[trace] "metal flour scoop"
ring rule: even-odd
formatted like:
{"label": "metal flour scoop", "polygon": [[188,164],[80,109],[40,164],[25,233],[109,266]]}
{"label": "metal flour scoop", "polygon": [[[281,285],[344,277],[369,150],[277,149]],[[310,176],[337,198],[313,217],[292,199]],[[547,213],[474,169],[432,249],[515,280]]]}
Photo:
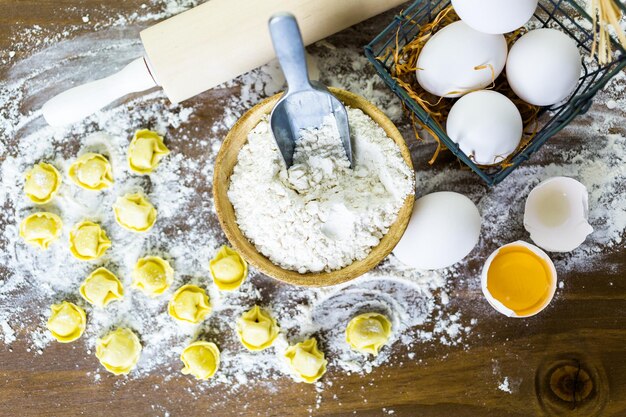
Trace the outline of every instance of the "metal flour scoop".
{"label": "metal flour scoop", "polygon": [[352,167],[353,159],[347,113],[342,103],[321,84],[310,80],[308,74],[302,37],[295,17],[288,13],[280,13],[272,16],[269,21],[269,27],[273,45],[288,84],[288,88],[272,111],[270,118],[270,124],[274,137],[288,168],[293,164],[293,156],[300,129],[322,127],[324,119],[330,115],[334,115],[341,140],[347,156]]}

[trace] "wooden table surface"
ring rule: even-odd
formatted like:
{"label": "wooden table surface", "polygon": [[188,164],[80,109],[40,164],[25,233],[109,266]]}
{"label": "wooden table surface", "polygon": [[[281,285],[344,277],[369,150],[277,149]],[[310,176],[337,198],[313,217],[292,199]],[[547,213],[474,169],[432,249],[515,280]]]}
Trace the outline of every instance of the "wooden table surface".
{"label": "wooden table surface", "polygon": [[[460,285],[452,291],[452,301],[462,308],[465,317],[482,317],[463,345],[450,347],[437,344],[421,344],[414,360],[409,360],[401,346],[396,348],[395,360],[364,376],[330,372],[325,378],[334,384],[318,394],[313,386],[297,384],[287,377],[275,382],[273,390],[257,389],[254,384],[233,396],[224,396],[227,386],[195,398],[187,391],[194,383],[190,378],[176,376],[169,378],[159,374],[120,383],[118,378],[105,374],[97,384],[87,373],[99,365],[94,357],[86,358],[79,347],[53,343],[41,356],[28,350],[27,342],[21,337],[8,348],[0,345],[0,416],[144,415],[283,416],[321,415],[404,416],[509,416],[556,415],[579,416],[626,416],[626,253],[623,246],[606,256],[593,272],[568,271],[560,277],[568,283],[547,312],[525,321],[508,319],[485,308],[485,301],[476,286]],[[160,5],[148,4],[147,9],[140,9],[141,0],[116,1],[104,6],[100,0],[0,0],[0,63],[27,27],[39,24],[42,37],[62,30],[67,25],[80,25],[70,36],[76,36],[93,30],[93,23],[120,12],[158,9]],[[346,43],[356,50],[385,26],[392,14],[387,14],[336,35],[332,41]],[[549,375],[567,375],[559,380],[565,385],[561,391],[568,391],[568,382],[576,380],[579,391],[591,390],[586,398],[571,402],[557,400],[549,382]],[[14,62],[29,55],[33,49],[20,47],[11,61],[0,68],[0,78]],[[500,391],[497,385],[507,376],[513,393]],[[430,145],[411,146],[416,153],[433,151]],[[214,93],[208,92],[193,100],[210,102]],[[416,161],[416,169],[430,169],[422,158]],[[467,272],[472,279],[476,279],[478,267],[473,266]],[[567,129],[554,140],[568,142]],[[91,23],[81,26],[82,16],[89,14]],[[540,152],[536,160],[549,161],[549,155]],[[209,120],[217,115],[209,110],[201,116]],[[402,129],[408,140],[410,133],[406,122]]]}

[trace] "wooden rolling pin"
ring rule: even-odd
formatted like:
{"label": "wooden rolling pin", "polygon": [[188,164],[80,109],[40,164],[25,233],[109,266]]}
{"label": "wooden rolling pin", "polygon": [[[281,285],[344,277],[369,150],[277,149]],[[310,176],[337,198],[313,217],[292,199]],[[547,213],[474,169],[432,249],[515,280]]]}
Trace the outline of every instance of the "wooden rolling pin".
{"label": "wooden rolling pin", "polygon": [[199,6],[143,30],[140,34],[146,55],[136,59],[119,72],[108,77],[70,89],[49,100],[43,107],[43,116],[50,125],[56,126],[74,123],[128,94],[160,86],[173,104],[183,101],[270,61],[274,54],[267,26],[269,17],[279,11],[292,12],[298,20],[305,45],[310,44],[350,26],[374,16],[402,3],[407,0],[211,0]]}

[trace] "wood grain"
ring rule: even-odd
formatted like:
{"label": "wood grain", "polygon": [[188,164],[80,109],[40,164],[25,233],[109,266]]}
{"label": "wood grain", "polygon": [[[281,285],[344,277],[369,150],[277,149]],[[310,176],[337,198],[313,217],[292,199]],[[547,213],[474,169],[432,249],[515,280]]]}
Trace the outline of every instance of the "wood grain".
{"label": "wood grain", "polygon": [[[103,373],[100,381],[94,382],[93,372],[99,365],[82,341],[69,345],[53,344],[40,354],[31,351],[26,342],[29,328],[23,329],[10,347],[0,346],[0,416],[86,416],[106,415],[151,416],[191,416],[200,415],[223,416],[386,416],[393,409],[393,416],[454,417],[520,417],[553,415],[626,416],[626,254],[623,244],[587,270],[564,273],[559,278],[566,284],[548,308],[538,316],[524,320],[507,319],[490,309],[475,283],[480,262],[470,263],[453,284],[452,306],[463,311],[463,326],[471,317],[478,320],[464,345],[447,347],[438,342],[415,344],[411,351],[400,345],[392,346],[393,358],[389,363],[364,376],[348,375],[336,369],[330,369],[324,380],[333,384],[318,394],[313,386],[295,383],[286,377],[276,381],[251,381],[250,387],[233,393],[226,386],[209,392],[199,390],[192,379],[179,375],[177,367],[160,369],[147,378],[126,380]],[[98,0],[36,0],[20,1],[0,0],[0,58],[6,58],[9,50],[16,50],[15,60],[25,57],[39,48],[34,40],[21,38],[27,29],[37,24],[42,28],[35,37],[42,37],[59,32],[67,25],[81,25],[71,36],[92,31],[93,25],[116,13],[139,10],[143,1],[135,0],[103,3]],[[594,387],[588,399],[572,409],[571,403],[562,402],[556,410],[548,408],[551,398],[541,376],[563,362],[580,364],[592,376]],[[331,42],[355,53],[388,23],[393,15],[387,14],[335,35]],[[238,88],[218,88],[194,99],[194,104],[204,103],[195,114],[194,127],[201,128],[222,115],[221,107]],[[432,169],[425,162],[434,149],[434,144],[412,142],[410,146],[417,170]],[[574,139],[566,129],[550,142],[566,146]],[[552,155],[540,150],[529,163],[550,163]],[[493,248],[485,241],[473,256],[479,261]],[[497,388],[508,377],[512,394]],[[575,122],[581,126],[591,123],[590,116],[582,116]],[[411,137],[411,128],[406,124],[400,127],[406,139]],[[9,70],[11,62],[0,67],[0,79]],[[485,187],[478,181],[465,184],[470,189]],[[80,18],[88,13],[91,23],[82,25]],[[614,131],[624,135],[623,121]],[[267,286],[283,285],[267,280],[262,283]],[[180,152],[193,152],[180,143]],[[149,4],[146,12],[161,7]]]}
{"label": "wood grain", "polygon": [[[290,284],[315,287],[335,285],[351,280],[368,272],[389,255],[404,233],[411,216],[414,200],[414,195],[408,196],[400,210],[397,219],[380,242],[364,259],[353,263],[344,268],[330,272],[301,274],[295,271],[283,269],[258,252],[254,246],[243,234],[238,227],[234,210],[227,195],[230,184],[230,177],[237,162],[239,151],[247,142],[248,133],[260,122],[261,118],[269,114],[282,94],[277,94],[256,105],[242,116],[231,129],[225,139],[216,158],[215,165],[213,187],[214,202],[217,215],[223,230],[234,248],[252,265],[267,275]],[[403,157],[408,166],[413,169],[410,153],[400,132],[384,113],[362,97],[344,90],[330,88],[331,92],[346,106],[360,109],[374,120],[398,146]]]}

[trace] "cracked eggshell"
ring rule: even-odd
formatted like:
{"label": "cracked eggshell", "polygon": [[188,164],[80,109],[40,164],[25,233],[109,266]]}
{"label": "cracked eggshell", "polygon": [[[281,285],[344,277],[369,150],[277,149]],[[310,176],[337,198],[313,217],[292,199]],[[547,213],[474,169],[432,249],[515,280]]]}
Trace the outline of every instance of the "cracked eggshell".
{"label": "cracked eggshell", "polygon": [[[471,28],[462,21],[457,21],[445,27],[433,35],[423,48],[418,58],[416,74],[417,80],[421,87],[434,95],[446,97],[458,97],[470,91],[487,87],[502,71],[506,62],[507,54],[507,44],[503,35],[492,35],[479,32]],[[489,66],[493,68],[492,72]]]}
{"label": "cracked eggshell", "polygon": [[403,236],[393,251],[394,255],[403,263],[411,267],[422,269],[438,269],[450,266],[460,261],[472,251],[479,239],[481,224],[481,217],[477,208],[471,200],[462,194],[451,192],[436,192],[422,197],[415,201],[412,217]]}
{"label": "cracked eggshell", "polygon": [[546,250],[552,252],[569,252],[580,246],[589,234],[593,232],[593,228],[588,224],[588,193],[586,187],[578,181],[568,177],[553,177],[542,182],[531,191],[526,201],[524,216],[524,225],[534,243]]}
{"label": "cracked eggshell", "polygon": [[528,22],[537,8],[538,0],[452,0],[452,4],[454,9],[461,19],[468,25],[474,29],[481,32],[491,34],[503,34],[516,30]]}
{"label": "cracked eggshell", "polygon": [[500,93],[488,90],[483,90],[470,93],[462,97],[454,104],[449,113],[446,124],[446,130],[449,137],[459,145],[459,149],[479,165],[492,165],[503,160],[516,150],[522,137],[523,129],[523,122],[519,111],[512,101]]}

